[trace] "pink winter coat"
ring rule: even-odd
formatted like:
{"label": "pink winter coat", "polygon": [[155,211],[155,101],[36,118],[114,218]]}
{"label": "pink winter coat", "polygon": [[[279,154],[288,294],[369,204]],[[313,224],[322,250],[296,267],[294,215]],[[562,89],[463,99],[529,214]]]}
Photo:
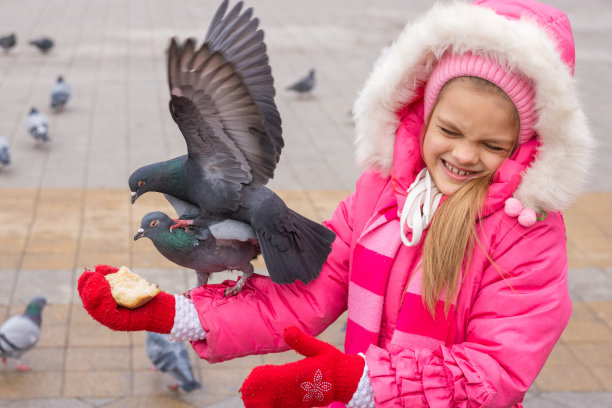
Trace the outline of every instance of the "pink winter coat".
{"label": "pink winter coat", "polygon": [[[284,328],[293,324],[316,336],[347,310],[358,320],[364,305],[353,301],[369,291],[367,283],[360,287],[351,281],[355,249],[364,243],[368,223],[383,212],[393,219],[403,204],[404,192],[422,166],[418,136],[423,122],[422,89],[434,54],[456,46],[463,51],[480,52],[489,44],[504,62],[503,55],[522,47],[528,51],[511,61],[534,80],[537,106],[543,111],[535,129],[539,137],[519,147],[499,168],[487,196],[479,239],[482,246],[477,248],[465,273],[453,316],[454,336],[444,344],[433,344],[415,337],[401,344],[393,341],[397,336],[402,292],[421,255],[419,247],[402,247],[394,259],[382,300],[378,343],[364,349],[377,407],[497,407],[520,406],[523,396],[537,376],[570,318],[571,305],[567,287],[566,235],[560,210],[572,202],[583,182],[591,137],[573,88],[573,42],[567,18],[556,9],[527,0],[481,0],[478,6],[456,3],[436,7],[413,26],[408,26],[391,48],[380,59],[355,106],[358,159],[370,167],[358,181],[355,192],[340,203],[327,225],[338,235],[320,276],[309,284],[276,285],[266,276],[253,276],[238,297],[223,297],[223,285],[207,285],[191,291],[207,340],[191,342],[199,356],[214,363],[248,355],[288,350],[281,336]],[[526,229],[504,212],[504,201],[513,195],[526,206],[547,210],[547,218]],[[358,351],[360,339],[347,335],[345,349]],[[453,25],[446,38],[441,28]],[[455,35],[461,29],[465,35]]]}
{"label": "pink winter coat", "polygon": [[[439,346],[432,353],[426,345],[398,348],[390,344],[398,316],[399,298],[415,260],[400,256],[393,267],[385,301],[379,345],[368,348],[366,355],[377,406],[510,406],[520,400],[536,377],[569,319],[571,307],[567,286],[567,267],[564,225],[560,213],[550,213],[545,220],[530,228],[521,227],[515,219],[505,215],[500,205],[512,192],[499,188],[499,197],[490,197],[491,204],[497,203],[498,210],[482,220],[486,236],[480,238],[498,267],[509,273],[505,276],[480,252],[476,251],[457,301],[455,344],[450,347]],[[207,333],[207,340],[191,343],[200,357],[213,362],[254,354],[283,351],[288,349],[282,338],[282,330],[293,323],[314,335],[319,334],[347,309],[352,253],[368,220],[395,197],[392,177],[382,178],[378,173],[366,172],[360,179],[355,193],[343,201],[327,224],[337,235],[333,250],[318,279],[309,284],[275,285],[267,277],[255,276],[237,297],[224,298],[221,284],[192,290],[192,297],[198,309],[202,326]],[[503,180],[507,176],[501,172],[498,178]]]}

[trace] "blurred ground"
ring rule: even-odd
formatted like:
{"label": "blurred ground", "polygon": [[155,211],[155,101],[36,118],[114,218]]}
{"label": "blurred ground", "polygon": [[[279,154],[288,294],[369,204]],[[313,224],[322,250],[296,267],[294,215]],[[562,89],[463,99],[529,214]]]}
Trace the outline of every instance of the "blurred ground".
{"label": "blurred ground", "polygon": [[[43,335],[37,347],[23,357],[34,369],[25,374],[0,365],[0,407],[241,407],[237,390],[252,367],[265,363],[282,363],[296,358],[295,353],[248,357],[214,365],[192,358],[204,388],[190,394],[168,391],[169,377],[149,370],[142,333],[114,333],[97,324],[83,310],[76,292],[76,280],[84,268],[100,263],[126,265],[170,292],[181,292],[195,283],[194,273],[176,267],[157,254],[149,240],[132,241],[143,214],[152,210],[172,211],[159,195],[145,195],[133,206],[129,205],[128,175],[139,166],[185,153],[184,142],[168,113],[164,52],[171,36],[203,38],[218,1],[177,0],[171,3],[159,0],[56,0],[5,0],[0,3],[0,35],[16,31],[19,45],[10,53],[0,55],[0,132],[11,141],[14,163],[0,171],[0,319],[21,311],[33,294],[44,294],[51,302],[43,315]],[[348,112],[380,49],[394,39],[406,22],[430,6],[431,1],[291,0],[250,1],[266,33],[286,145],[271,185],[292,208],[318,221],[327,218],[341,199],[351,192],[360,170],[353,165],[353,125]],[[612,142],[609,132],[612,56],[612,4],[605,0],[550,1],[567,12],[573,24],[577,51],[576,77],[583,103],[600,143],[588,191],[564,214],[567,223],[570,282],[574,311],[570,324],[527,397],[525,407],[612,407],[612,192]],[[50,117],[51,145],[38,149],[23,128],[23,120],[33,105]],[[60,73],[74,89],[66,111],[56,116],[48,110],[50,88]],[[312,97],[299,98],[283,89],[313,67],[317,69],[318,85]],[[26,41],[42,34],[52,36],[57,46],[47,55],[42,55]],[[338,321],[320,337],[342,347],[345,318]],[[264,272],[262,261],[257,261],[258,271]]]}

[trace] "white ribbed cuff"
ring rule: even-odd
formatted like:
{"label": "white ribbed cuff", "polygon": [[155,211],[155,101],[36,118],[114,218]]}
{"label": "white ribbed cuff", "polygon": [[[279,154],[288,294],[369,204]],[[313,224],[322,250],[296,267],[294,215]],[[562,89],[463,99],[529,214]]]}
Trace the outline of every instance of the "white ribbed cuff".
{"label": "white ribbed cuff", "polygon": [[352,398],[347,405],[348,408],[375,408],[374,392],[371,383],[369,379],[367,361],[363,353],[357,353],[364,358],[364,370],[362,375],[357,389]]}
{"label": "white ribbed cuff", "polygon": [[175,299],[175,312],[174,325],[169,335],[169,340],[175,342],[179,342],[197,340],[202,340],[206,338],[206,334],[202,327],[193,301],[182,295],[174,295]]}

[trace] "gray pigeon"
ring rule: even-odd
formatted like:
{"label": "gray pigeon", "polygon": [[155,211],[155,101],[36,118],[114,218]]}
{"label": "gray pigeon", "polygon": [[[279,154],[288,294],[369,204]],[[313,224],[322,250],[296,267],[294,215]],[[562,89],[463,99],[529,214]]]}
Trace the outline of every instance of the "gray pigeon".
{"label": "gray pigeon", "polygon": [[35,140],[36,140],[37,144],[41,142],[44,143],[50,141],[48,125],[48,120],[46,116],[38,111],[35,107],[32,107],[30,112],[27,116],[25,120],[25,125],[26,129]]}
{"label": "gray pigeon", "polygon": [[232,219],[228,219],[220,222],[211,224],[208,228],[201,228],[192,226],[185,229],[178,228],[171,231],[170,227],[176,223],[162,212],[152,212],[145,215],[142,219],[141,225],[133,240],[145,237],[149,238],[160,253],[171,261],[181,266],[195,270],[199,286],[207,283],[211,273],[229,270],[237,270],[242,271],[243,275],[234,287],[226,290],[225,296],[235,295],[241,291],[247,280],[253,273],[254,268],[249,262],[260,253],[255,233],[249,225]]}
{"label": "gray pigeon", "polygon": [[10,145],[9,145],[8,141],[5,136],[0,135],[0,168],[1,168],[6,165],[9,165],[11,161]]}
{"label": "gray pigeon", "polygon": [[194,207],[197,211],[190,217],[185,217],[172,227],[192,225],[205,229],[212,224],[228,219],[234,219],[250,225],[255,232],[271,279],[277,283],[289,283],[299,280],[306,284],[317,277],[330,251],[336,235],[324,226],[308,219],[288,208],[281,198],[264,185],[272,178],[283,145],[280,116],[273,101],[275,92],[262,31],[257,29],[258,19],[252,19],[252,8],[241,13],[242,2],[237,4],[226,16],[227,0],[222,4],[214,17],[203,45],[196,50],[194,40],[190,39],[180,45],[172,38],[168,53],[168,79],[171,96],[170,111],[186,142],[188,154],[163,162],[151,164],[136,170],[129,179],[133,202],[141,195],[149,191],[161,192]]}
{"label": "gray pigeon", "polygon": [[40,337],[41,327],[42,311],[47,303],[46,297],[38,296],[31,300],[23,314],[10,317],[0,328],[0,357],[5,364],[7,358],[13,358],[17,360],[16,368],[23,371],[28,371],[30,367],[23,365],[20,360],[22,354],[31,349],[36,345]]}
{"label": "gray pigeon", "polygon": [[303,78],[285,89],[295,91],[301,95],[310,93],[314,87],[316,83],[315,78],[315,70],[311,69],[306,77]]}
{"label": "gray pigeon", "polygon": [[48,53],[53,47],[54,43],[52,39],[46,36],[43,36],[30,41],[29,44],[35,46],[44,54]]}
{"label": "gray pigeon", "polygon": [[59,76],[56,83],[53,86],[51,90],[51,108],[57,112],[62,111],[70,98],[71,94],[71,90],[68,84],[64,80],[63,76]]}
{"label": "gray pigeon", "polygon": [[6,36],[0,37],[0,48],[1,46],[5,53],[6,52],[10,51],[16,44],[16,33],[12,33]]}
{"label": "gray pigeon", "polygon": [[168,335],[151,332],[147,332],[145,344],[146,353],[156,368],[163,372],[168,373],[180,383],[174,386],[169,387],[175,391],[179,385],[184,391],[189,392],[203,387],[195,378],[191,365],[185,343],[181,342],[172,342],[168,339]]}

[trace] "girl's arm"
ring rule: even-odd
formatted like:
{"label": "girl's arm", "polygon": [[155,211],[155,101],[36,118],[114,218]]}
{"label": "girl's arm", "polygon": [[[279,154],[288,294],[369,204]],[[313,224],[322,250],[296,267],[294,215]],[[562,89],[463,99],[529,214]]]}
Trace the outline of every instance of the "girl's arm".
{"label": "girl's arm", "polygon": [[491,250],[497,266],[491,265],[484,270],[480,287],[476,288],[466,328],[466,342],[449,347],[439,346],[432,350],[420,344],[399,350],[385,350],[371,345],[366,354],[369,374],[378,407],[418,407],[422,406],[453,407],[481,406],[486,407],[511,406],[520,401],[537,376],[567,323],[571,312],[571,304],[567,287],[567,268],[565,231],[560,214],[549,214],[547,220],[527,229],[512,224],[498,245]]}
{"label": "girl's arm", "polygon": [[352,232],[352,208],[354,196],[352,195],[339,204],[331,220],[324,224],[338,235],[332,246],[332,250],[318,278],[306,285],[298,281],[292,284],[281,285],[273,283],[268,277],[253,274],[242,291],[236,297],[223,297],[224,288],[230,283],[205,286],[191,290],[191,297],[196,307],[202,327],[206,334],[206,339],[192,342],[193,347],[200,357],[211,362],[217,362],[247,355],[283,351],[289,349],[283,338],[283,329],[294,324],[309,334],[318,335],[347,309],[348,265],[350,244]]}

